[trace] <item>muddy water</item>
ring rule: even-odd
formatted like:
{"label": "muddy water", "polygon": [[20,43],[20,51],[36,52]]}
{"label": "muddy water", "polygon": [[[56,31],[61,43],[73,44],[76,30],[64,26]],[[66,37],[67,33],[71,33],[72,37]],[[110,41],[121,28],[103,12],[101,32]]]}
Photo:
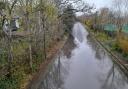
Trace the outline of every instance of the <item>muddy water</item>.
{"label": "muddy water", "polygon": [[90,36],[85,28],[80,23],[76,23],[74,26],[73,31],[72,33],[73,37],[70,37],[63,48],[58,54],[55,58],[55,60],[50,66],[45,76],[42,80],[38,89],[128,89],[128,80],[127,78],[117,65],[112,62],[112,58],[104,51],[102,47],[98,46],[98,45]]}

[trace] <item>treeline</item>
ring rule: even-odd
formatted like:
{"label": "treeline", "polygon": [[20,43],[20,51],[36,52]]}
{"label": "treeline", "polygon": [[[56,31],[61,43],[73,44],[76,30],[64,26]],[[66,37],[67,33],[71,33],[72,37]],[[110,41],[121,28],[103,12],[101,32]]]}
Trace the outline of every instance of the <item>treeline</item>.
{"label": "treeline", "polygon": [[[74,3],[80,2],[80,0],[29,0],[1,0],[0,3],[0,89],[19,89],[21,88],[21,84],[25,82],[24,81],[28,79],[29,75],[30,75],[37,71],[41,63],[47,61],[47,53],[48,49],[52,46],[58,41],[63,39],[65,35],[65,33],[68,34],[70,33],[72,28],[75,21],[75,10],[72,5]],[[13,26],[11,28],[12,20],[16,20],[14,19],[18,19],[19,27]],[[15,31],[13,31],[15,27]]]}
{"label": "treeline", "polygon": [[123,1],[117,0],[112,0],[111,6],[110,8],[106,7],[104,7],[94,12],[94,13],[82,16],[81,18],[84,18],[84,23],[90,27],[94,31],[96,32],[94,33],[99,33],[99,32],[107,34],[107,36],[108,36],[112,37],[113,41],[114,42],[110,42],[113,44],[113,48],[114,50],[119,52],[119,54],[122,54],[128,62],[127,57],[128,59],[128,46],[127,48],[128,42],[128,12],[127,14],[128,6],[128,0],[121,0]]}

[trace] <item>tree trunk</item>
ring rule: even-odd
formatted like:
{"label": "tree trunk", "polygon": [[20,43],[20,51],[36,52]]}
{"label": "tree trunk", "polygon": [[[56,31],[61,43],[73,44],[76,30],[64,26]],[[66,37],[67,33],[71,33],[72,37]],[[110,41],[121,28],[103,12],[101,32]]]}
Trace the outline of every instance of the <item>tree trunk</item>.
{"label": "tree trunk", "polygon": [[[8,46],[7,49],[8,47],[8,72],[7,76],[10,77],[11,77],[12,73],[12,69],[13,55],[13,51],[12,42],[11,29],[9,29],[9,34],[5,35],[7,36],[7,40],[8,44],[7,42]],[[9,28],[10,28],[10,27],[9,26]]]}
{"label": "tree trunk", "polygon": [[44,35],[43,39],[44,45],[43,43],[44,53],[44,59],[45,61],[47,56],[46,53],[46,39],[45,28],[43,29],[44,31],[43,37]]}
{"label": "tree trunk", "polygon": [[33,63],[32,60],[32,48],[30,43],[29,45],[29,56],[30,58],[29,63],[31,70],[32,68]]}
{"label": "tree trunk", "polygon": [[29,25],[30,25],[29,14],[28,10],[26,10],[26,18],[25,16],[26,20],[26,29],[29,33],[29,39],[28,37],[29,47],[29,65],[32,72],[32,64],[33,66],[32,57],[32,52],[31,39],[31,34],[30,36],[31,32],[30,29],[31,29]]}

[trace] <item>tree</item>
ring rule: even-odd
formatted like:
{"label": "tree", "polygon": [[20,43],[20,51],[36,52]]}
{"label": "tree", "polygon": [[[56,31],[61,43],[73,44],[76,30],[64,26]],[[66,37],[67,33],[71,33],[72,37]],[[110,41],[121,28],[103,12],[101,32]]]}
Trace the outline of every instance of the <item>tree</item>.
{"label": "tree", "polygon": [[9,25],[8,28],[9,26],[8,31],[9,31],[7,35],[5,32],[5,40],[7,41],[8,55],[8,72],[7,76],[10,77],[12,74],[12,63],[14,58],[13,57],[13,48],[12,44],[13,46],[12,41],[13,40],[12,37],[10,25],[10,22],[12,18],[12,12],[17,2],[17,0],[13,0],[11,4],[10,1],[6,0],[7,1],[3,2],[5,6],[6,7],[2,8],[6,10],[3,10],[8,12],[4,14],[6,15],[3,15],[2,26],[2,28],[6,19],[9,21]]}
{"label": "tree", "polygon": [[66,31],[70,33],[71,33],[71,31],[75,21],[75,14],[73,10],[73,8],[70,4],[69,6],[66,6],[68,7],[64,9],[62,19],[63,23],[66,27]]}
{"label": "tree", "polygon": [[2,1],[0,1],[0,10],[5,9],[6,8],[6,4]]}
{"label": "tree", "polygon": [[123,17],[122,19],[123,15],[123,12],[122,7],[123,9],[123,4],[124,0],[122,0],[120,3],[120,0],[113,0],[114,7],[115,9],[114,8],[115,14],[116,24],[118,28],[119,34],[122,30],[122,29],[123,23],[122,25]]}
{"label": "tree", "polygon": [[54,0],[56,4],[56,8],[57,6],[59,13],[58,11],[59,15],[58,18],[61,19],[65,27],[64,30],[66,27],[66,32],[67,30],[70,34],[71,32],[71,30],[75,21],[76,17],[75,15],[77,12],[90,13],[92,12],[90,11],[94,8],[90,6],[86,3],[81,0]]}

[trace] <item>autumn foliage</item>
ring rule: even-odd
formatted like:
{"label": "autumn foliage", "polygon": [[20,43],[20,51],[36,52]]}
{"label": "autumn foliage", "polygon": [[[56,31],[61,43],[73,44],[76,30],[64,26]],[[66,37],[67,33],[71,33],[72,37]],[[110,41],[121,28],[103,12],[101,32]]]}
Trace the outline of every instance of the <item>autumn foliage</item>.
{"label": "autumn foliage", "polygon": [[119,38],[118,36],[118,45],[122,50],[123,52],[128,54],[128,38],[124,36],[120,36]]}

